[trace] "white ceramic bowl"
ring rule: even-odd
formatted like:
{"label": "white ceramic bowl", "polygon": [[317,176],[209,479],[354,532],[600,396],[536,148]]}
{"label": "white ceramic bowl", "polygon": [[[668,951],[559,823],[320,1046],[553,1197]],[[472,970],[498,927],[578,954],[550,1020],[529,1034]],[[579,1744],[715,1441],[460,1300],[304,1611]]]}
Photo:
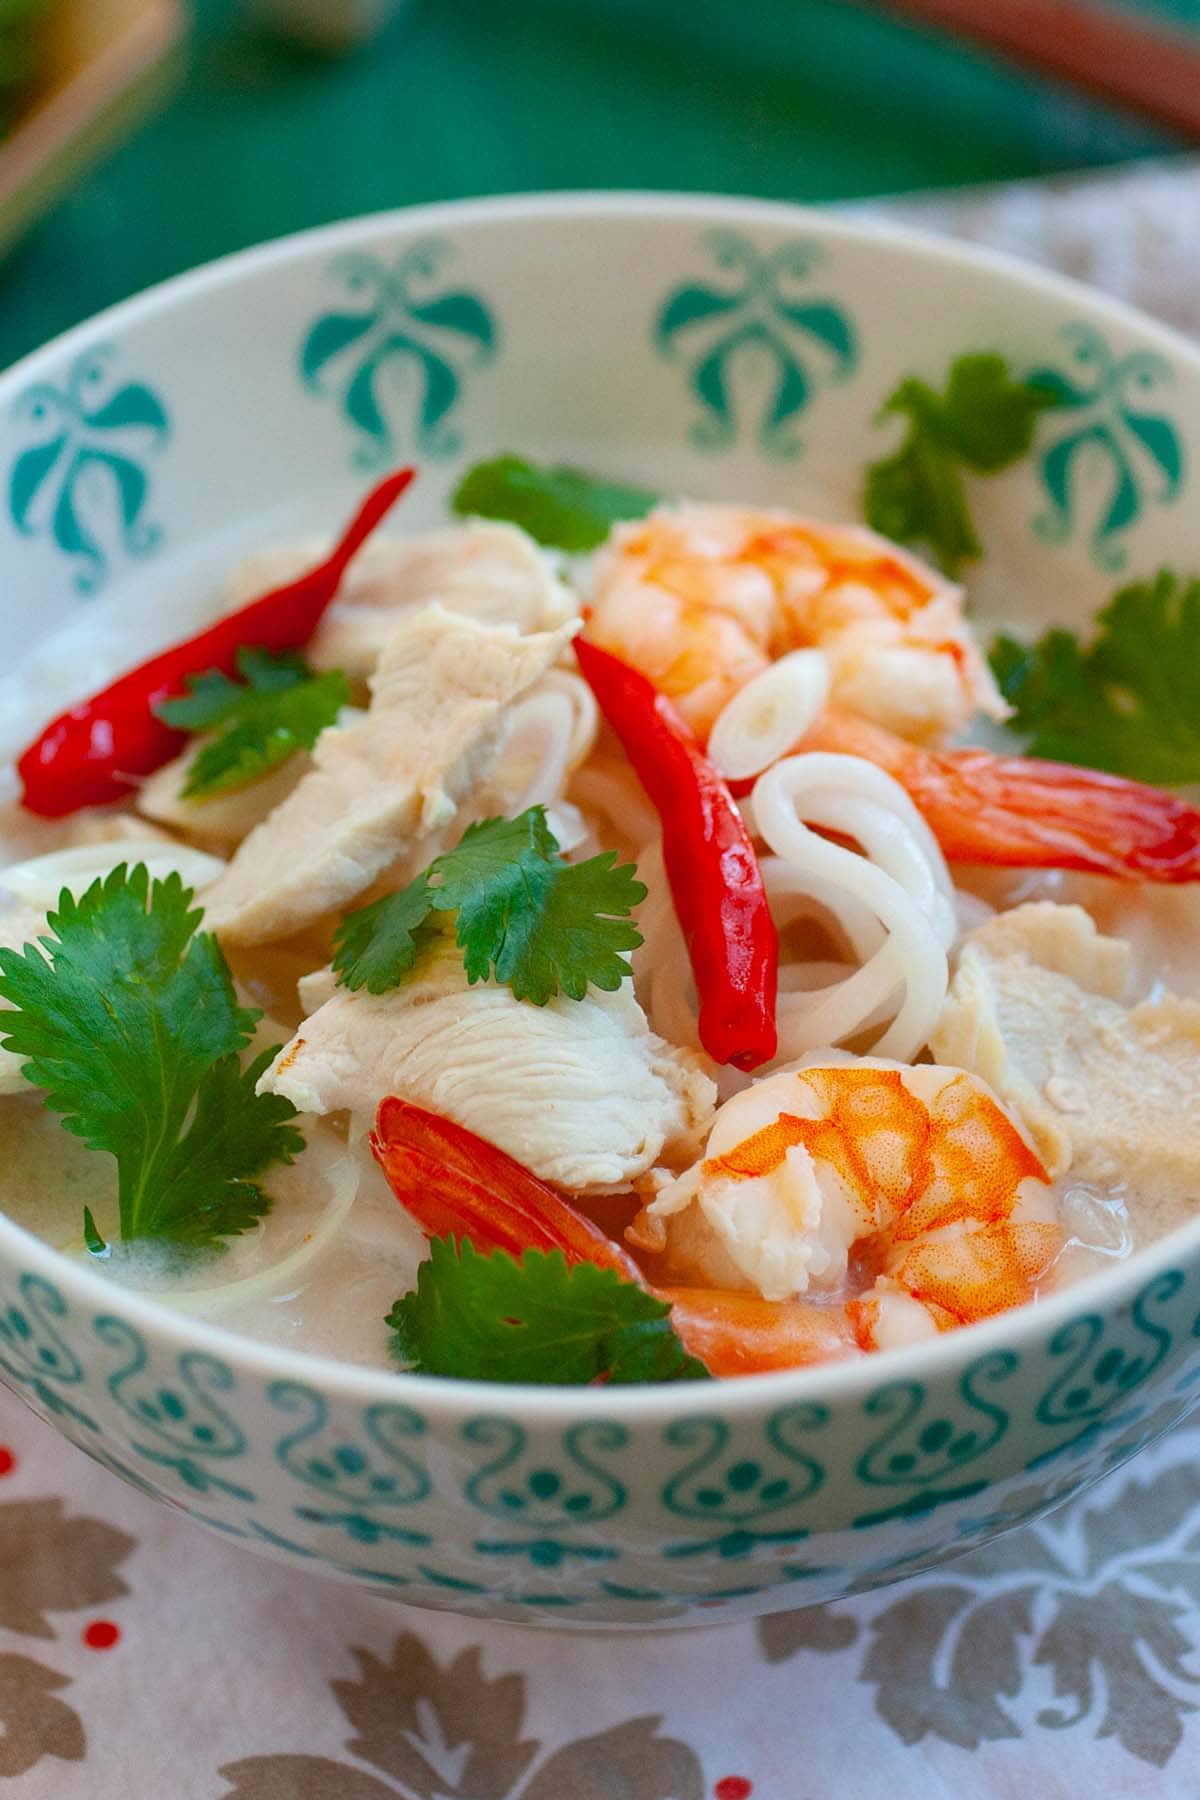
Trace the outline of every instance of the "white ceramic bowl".
{"label": "white ceramic bowl", "polygon": [[[412,456],[424,466],[403,525],[431,524],[465,460],[506,447],[573,460],[677,492],[749,498],[854,517],[862,467],[886,441],[873,415],[902,374],[941,376],[957,351],[995,346],[1021,367],[1058,370],[1072,403],[1042,419],[1034,456],[979,489],[977,512],[988,553],[972,584],[989,612],[1082,620],[1109,594],[1116,571],[1192,564],[1191,465],[1200,459],[1200,357],[1190,345],[1122,308],[994,257],[790,209],[738,201],[606,196],[524,199],[403,212],[309,234],[213,266],[100,316],[0,379],[0,602],[9,642],[22,646],[69,620],[92,643],[95,680],[183,631],[239,553],[276,537],[334,527],[376,468]],[[852,1365],[727,1383],[617,1391],[508,1388],[375,1373],[259,1346],[140,1301],[0,1220],[0,1372],[14,1390],[105,1466],[241,1543],[432,1607],[559,1624],[703,1621],[841,1596],[945,1559],[1048,1507],[1128,1456],[1188,1411],[1200,1371],[1200,1224],[1068,1294],[916,1348]],[[69,698],[46,661],[46,713]]]}

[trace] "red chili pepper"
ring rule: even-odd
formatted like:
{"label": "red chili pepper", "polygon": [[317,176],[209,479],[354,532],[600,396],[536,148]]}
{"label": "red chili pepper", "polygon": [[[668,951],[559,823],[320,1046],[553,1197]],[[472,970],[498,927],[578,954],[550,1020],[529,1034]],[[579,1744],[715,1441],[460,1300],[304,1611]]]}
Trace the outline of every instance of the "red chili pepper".
{"label": "red chili pepper", "polygon": [[671,702],[643,674],[581,637],[574,646],[580,668],[661,818],[664,862],[696,982],[700,1004],[699,1033],[702,1044],[717,1061],[750,1071],[773,1057],[778,1049],[775,1016],[779,940],[751,839],[726,785]]}
{"label": "red chili pepper", "polygon": [[368,495],[331,555],[317,567],[218,621],[209,628],[127,672],[102,691],[57,717],[18,759],[25,808],[46,817],[62,817],[86,806],[105,804],[128,795],[142,778],[172,759],[187,737],[156,716],[155,707],[184,691],[186,678],[214,670],[233,676],[238,649],[250,645],[277,653],[306,644],[337,592],[349,562],[412,481],[416,470],[409,468],[391,474]]}

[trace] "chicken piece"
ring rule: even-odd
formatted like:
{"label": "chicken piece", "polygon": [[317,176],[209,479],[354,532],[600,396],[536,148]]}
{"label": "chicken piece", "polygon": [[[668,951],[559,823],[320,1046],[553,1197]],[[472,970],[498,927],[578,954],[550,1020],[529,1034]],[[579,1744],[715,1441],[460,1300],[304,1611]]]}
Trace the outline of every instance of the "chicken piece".
{"label": "chicken piece", "polygon": [[176,841],[170,832],[162,830],[155,824],[132,816],[125,811],[111,812],[100,809],[91,809],[78,814],[66,824],[65,841],[70,846],[89,846],[113,843],[122,844],[171,844]]}
{"label": "chicken piece", "polygon": [[[407,538],[375,538],[358,552],[305,655],[319,669],[339,668],[352,677],[368,676],[405,612],[434,601],[485,624],[513,624],[522,634],[552,629],[577,616],[577,603],[529,535],[507,523],[475,521],[446,530]],[[326,553],[323,544],[311,542],[254,553],[240,564],[232,579],[230,605],[240,606],[311,568]]]}
{"label": "chicken piece", "polygon": [[511,625],[481,624],[434,604],[403,616],[370,679],[371,705],[352,725],[327,728],[312,750],[313,767],[285,800],[247,837],[206,899],[206,924],[233,945],[269,942],[300,931],[330,911],[347,906],[389,869],[406,879],[408,865],[454,817],[457,803],[484,774],[502,733],[505,710],[553,664],[574,627],[522,636]]}
{"label": "chicken piece", "polygon": [[310,753],[301,750],[265,775],[240,787],[200,799],[184,797],[183,790],[190,767],[207,738],[192,743],[184,752],[146,779],[134,799],[140,814],[186,835],[197,843],[229,854],[275,810],[314,767]]}
{"label": "chicken piece", "polygon": [[1133,952],[1127,943],[1100,935],[1083,908],[1037,901],[998,915],[970,934],[963,944],[941,1019],[930,1040],[934,1055],[979,1073],[1022,1118],[1050,1172],[1106,1187],[1128,1182],[1134,1228],[1140,1239],[1154,1236],[1192,1213],[1200,1187],[1200,1115],[1194,1101],[1200,1086],[1200,1003],[1165,992],[1137,1002],[1128,999]]}
{"label": "chicken piece", "polygon": [[662,1159],[681,1164],[690,1159],[711,1120],[717,1092],[699,1053],[674,1049],[652,1033],[628,981],[612,994],[591,989],[583,1002],[560,997],[539,1008],[517,1000],[507,987],[490,983],[468,986],[459,949],[448,938],[399,990],[381,997],[334,987],[327,970],[301,983],[302,1000],[318,1006],[262,1078],[259,1088],[285,1095],[304,1113],[349,1108],[372,1119],[381,1099],[393,1094],[447,1117],[508,1152],[542,1178],[581,1195],[620,1191]]}

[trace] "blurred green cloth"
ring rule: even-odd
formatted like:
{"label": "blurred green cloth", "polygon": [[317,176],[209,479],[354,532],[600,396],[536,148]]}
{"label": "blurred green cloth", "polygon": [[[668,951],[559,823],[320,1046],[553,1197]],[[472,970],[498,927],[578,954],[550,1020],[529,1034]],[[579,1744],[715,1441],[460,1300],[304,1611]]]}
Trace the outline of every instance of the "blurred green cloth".
{"label": "blurred green cloth", "polygon": [[[255,34],[237,0],[193,0],[196,28],[184,77],[159,115],[76,188],[0,267],[0,366],[104,305],[216,255],[295,229],[378,208],[475,194],[562,187],[650,187],[735,192],[798,200],[826,200],[934,185],[982,182],[1099,164],[1177,148],[1171,137],[971,51],[841,0],[407,0],[394,26],[378,41],[340,62],[305,56]],[[1196,0],[1152,0],[1186,14]]]}

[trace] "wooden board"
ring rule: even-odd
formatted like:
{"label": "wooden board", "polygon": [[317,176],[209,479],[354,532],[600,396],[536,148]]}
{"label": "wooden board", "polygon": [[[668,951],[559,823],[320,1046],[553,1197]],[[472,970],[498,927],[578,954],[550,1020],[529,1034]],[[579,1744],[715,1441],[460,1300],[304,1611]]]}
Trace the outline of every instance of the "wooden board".
{"label": "wooden board", "polygon": [[1115,102],[1195,138],[1200,138],[1200,35],[1179,8],[1135,7],[1113,0],[933,0],[875,0],[885,8],[979,42],[1032,67],[1064,79],[1096,97]]}
{"label": "wooden board", "polygon": [[175,49],[181,43],[186,22],[182,0],[65,0],[52,24],[47,76],[26,110],[0,147],[0,253],[92,161],[137,120],[165,85]]}

